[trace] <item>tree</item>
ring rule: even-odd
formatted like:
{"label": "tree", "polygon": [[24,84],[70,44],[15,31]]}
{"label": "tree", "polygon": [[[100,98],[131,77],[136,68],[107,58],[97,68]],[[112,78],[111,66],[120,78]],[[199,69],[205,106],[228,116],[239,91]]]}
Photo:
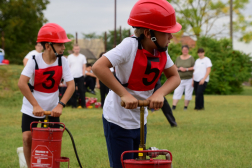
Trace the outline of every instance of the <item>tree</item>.
{"label": "tree", "polygon": [[[22,60],[27,53],[31,50],[33,50],[36,43],[37,35],[39,30],[43,24],[48,21],[44,18],[43,12],[46,8],[46,5],[49,4],[49,0],[0,0],[0,26],[1,30],[0,31],[4,31],[5,37],[4,35],[5,45],[5,54],[6,52],[5,58],[10,60],[11,64],[12,63],[22,64]],[[1,47],[1,40],[0,45]]]}
{"label": "tree", "polygon": [[[201,36],[205,36],[214,37],[220,35],[227,34],[228,32],[224,30],[229,30],[227,21],[226,25],[223,21],[228,20],[229,14],[229,1],[213,0],[168,0],[174,7],[176,12],[177,20],[182,26],[182,31],[177,34],[179,36],[186,32],[191,36],[195,36],[197,39]],[[252,40],[252,32],[250,29],[252,25],[252,21],[249,21],[242,13],[242,11],[249,2],[249,0],[234,0],[233,5],[234,18],[233,23],[234,31],[240,34],[240,40],[245,41],[243,42],[248,42]],[[214,31],[214,27],[216,27]]]}
{"label": "tree", "polygon": [[[220,94],[224,95],[236,93],[240,93],[243,90],[242,83],[249,80],[250,77],[251,79],[252,69],[251,70],[252,64],[250,55],[241,52],[236,50],[234,50],[230,47],[232,42],[228,39],[222,39],[218,40],[213,38],[207,37],[200,37],[197,42],[197,47],[189,50],[189,54],[193,56],[195,60],[198,59],[197,50],[199,48],[204,48],[205,54],[211,61],[213,65],[211,69],[210,78],[209,82],[205,91],[208,94]],[[181,55],[181,44],[177,44],[171,43],[168,47],[168,52],[174,62],[178,56]],[[166,81],[164,78],[162,82]]]}
{"label": "tree", "polygon": [[[116,44],[118,45],[121,41],[122,40],[125,38],[130,36],[131,35],[130,33],[130,29],[125,29],[124,27],[121,32],[122,32],[121,35],[122,35],[122,39],[120,39],[120,30],[118,28],[116,31],[117,34],[116,35],[117,39],[116,37]],[[107,34],[107,45],[106,49],[107,51],[113,48],[114,48],[114,30],[109,30],[109,32]]]}
{"label": "tree", "polygon": [[71,51],[73,49],[74,39],[74,35],[73,35],[69,33],[68,32],[67,36],[71,41],[67,43],[65,43],[65,48],[64,55],[68,55],[70,53],[67,51]]}

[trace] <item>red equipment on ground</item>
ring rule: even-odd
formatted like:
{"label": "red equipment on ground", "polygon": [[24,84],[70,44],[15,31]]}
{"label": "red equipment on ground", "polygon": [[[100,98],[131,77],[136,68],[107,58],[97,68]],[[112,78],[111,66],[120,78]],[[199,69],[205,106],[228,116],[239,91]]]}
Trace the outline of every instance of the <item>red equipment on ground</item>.
{"label": "red equipment on ground", "polygon": [[[31,160],[31,164],[30,167],[33,168],[60,168],[60,162],[68,162],[68,168],[69,166],[69,158],[65,157],[61,157],[61,146],[63,133],[65,129],[65,125],[63,123],[51,122],[47,122],[50,124],[60,124],[64,125],[64,129],[56,128],[49,128],[51,127],[45,128],[31,128],[32,136]],[[45,122],[32,122],[31,125],[34,123],[44,123],[45,125]]]}
{"label": "red equipment on ground", "polygon": [[[146,150],[146,148],[144,142],[144,106],[148,106],[149,105],[149,101],[145,100],[138,100],[138,106],[140,106],[140,141],[139,150],[136,150],[126,151],[121,154],[121,159],[122,167],[125,168],[172,168],[172,155],[170,151],[166,150],[158,150],[158,149],[154,147],[148,148],[151,150]],[[139,158],[137,159],[129,159],[123,160],[123,156],[127,153],[138,153]],[[152,159],[158,156],[159,155],[165,155],[166,157],[166,159],[165,160],[159,159]],[[120,102],[123,107],[125,106],[124,102]],[[151,158],[150,159],[146,159],[146,155],[147,155]]]}
{"label": "red equipment on ground", "polygon": [[[61,150],[62,138],[64,130],[66,130],[69,134],[71,138],[75,153],[80,167],[82,168],[82,166],[79,159],[75,145],[72,135],[68,129],[67,129],[63,123],[57,122],[49,122],[48,117],[48,115],[52,115],[50,111],[45,111],[46,118],[45,118],[44,122],[32,122],[30,126],[30,129],[32,133],[32,141],[31,156],[31,160],[30,167],[33,168],[60,168],[60,162],[68,162],[68,168],[69,166],[69,158],[65,157],[61,157]],[[39,123],[44,124],[44,128],[38,128],[36,127],[32,128],[32,123]],[[53,124],[54,125],[60,125],[58,126],[62,128],[53,128],[49,127]]]}

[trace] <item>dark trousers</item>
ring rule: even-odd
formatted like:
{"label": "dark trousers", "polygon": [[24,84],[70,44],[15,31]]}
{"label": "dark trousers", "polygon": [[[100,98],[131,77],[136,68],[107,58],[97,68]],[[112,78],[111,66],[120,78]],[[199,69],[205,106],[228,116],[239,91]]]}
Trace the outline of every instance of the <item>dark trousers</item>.
{"label": "dark trousers", "polygon": [[92,91],[94,91],[94,90],[96,83],[96,78],[91,76],[85,76],[84,81],[86,83],[85,86],[86,88],[90,87],[88,88]]}
{"label": "dark trousers", "polygon": [[195,97],[195,109],[203,109],[204,107],[204,92],[206,88],[207,84],[207,82],[203,82],[205,83],[203,85],[199,85],[199,82],[194,81],[194,85]]}
{"label": "dark trousers", "polygon": [[108,93],[109,92],[109,88],[100,81],[99,80],[100,88],[101,102],[101,107],[103,107],[105,99],[105,97]]}
{"label": "dark trousers", "polygon": [[[136,129],[125,129],[117,125],[107,121],[102,115],[103,123],[104,133],[107,145],[108,154],[110,163],[110,167],[117,168],[122,168],[121,159],[120,161],[121,155],[124,151],[133,150],[137,150],[139,149],[140,139],[140,128]],[[130,153],[124,155],[123,159],[133,159],[138,158],[138,153]],[[146,143],[147,125],[145,125],[144,128],[144,143]]]}
{"label": "dark trousers", "polygon": [[76,90],[75,91],[71,98],[71,101],[72,107],[77,107],[77,92],[78,92],[81,100],[81,105],[83,108],[86,107],[85,96],[84,80],[84,76],[78,78],[74,78],[75,83],[75,87],[76,86],[78,87],[78,91]]}
{"label": "dark trousers", "polygon": [[[163,106],[161,109],[162,109],[163,113],[170,124],[172,126],[178,125],[177,124],[173,115],[172,110],[169,104],[168,103],[167,99],[164,97],[164,101]],[[154,91],[154,92],[161,87],[161,83],[160,79],[159,79],[155,86]]]}

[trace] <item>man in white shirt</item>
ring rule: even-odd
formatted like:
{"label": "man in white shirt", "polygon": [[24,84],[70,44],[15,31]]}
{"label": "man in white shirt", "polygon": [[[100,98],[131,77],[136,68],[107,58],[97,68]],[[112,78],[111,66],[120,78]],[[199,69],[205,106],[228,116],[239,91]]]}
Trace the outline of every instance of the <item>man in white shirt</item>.
{"label": "man in white shirt", "polygon": [[23,63],[25,67],[27,63],[30,58],[32,58],[33,55],[36,55],[42,52],[43,48],[44,47],[40,44],[42,43],[36,43],[35,48],[35,50],[31,51],[27,54],[23,60]]}
{"label": "man in white shirt", "polygon": [[[78,88],[78,91],[80,95],[82,109],[86,107],[85,96],[84,82],[84,78],[86,67],[86,62],[87,64],[86,58],[84,55],[79,53],[80,51],[80,46],[79,48],[78,44],[75,44],[73,48],[73,51],[74,53],[68,56],[67,60],[70,67],[70,70],[74,78],[75,84]],[[70,101],[72,105],[72,108],[76,108],[77,106],[77,95],[76,90]]]}

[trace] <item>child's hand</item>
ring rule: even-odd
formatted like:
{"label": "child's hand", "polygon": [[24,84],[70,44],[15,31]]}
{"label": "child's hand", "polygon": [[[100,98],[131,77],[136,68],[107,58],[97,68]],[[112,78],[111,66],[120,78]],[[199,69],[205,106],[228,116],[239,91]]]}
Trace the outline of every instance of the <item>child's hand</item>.
{"label": "child's hand", "polygon": [[134,109],[138,107],[138,101],[135,97],[130,94],[129,94],[125,96],[123,96],[121,97],[121,101],[125,103],[125,104],[124,108],[129,109]]}
{"label": "child's hand", "polygon": [[34,106],[33,109],[33,114],[36,116],[44,116],[44,110],[38,105],[36,106]]}
{"label": "child's hand", "polygon": [[155,95],[155,93],[146,100],[149,100],[150,104],[149,105],[149,109],[158,109],[163,107],[164,97],[159,95]]}
{"label": "child's hand", "polygon": [[60,117],[60,116],[62,113],[63,106],[60,104],[59,104],[52,110],[51,115],[53,117]]}

